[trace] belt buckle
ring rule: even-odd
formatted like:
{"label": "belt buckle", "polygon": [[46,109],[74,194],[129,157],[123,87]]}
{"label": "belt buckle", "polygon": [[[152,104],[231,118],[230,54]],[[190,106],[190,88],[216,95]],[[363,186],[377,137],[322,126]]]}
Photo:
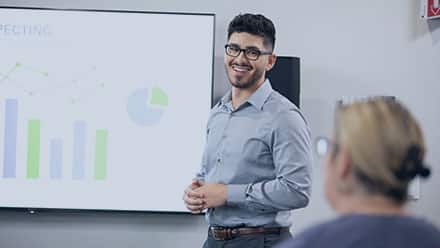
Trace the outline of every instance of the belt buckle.
{"label": "belt buckle", "polygon": [[222,241],[230,240],[234,238],[236,233],[232,228],[218,227],[210,227],[212,236],[215,240]]}

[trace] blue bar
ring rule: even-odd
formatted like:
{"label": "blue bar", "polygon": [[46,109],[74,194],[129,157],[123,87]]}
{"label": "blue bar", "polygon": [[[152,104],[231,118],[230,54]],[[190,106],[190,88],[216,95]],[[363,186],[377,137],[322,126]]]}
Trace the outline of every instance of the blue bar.
{"label": "blue bar", "polygon": [[50,143],[50,178],[53,179],[61,179],[62,177],[62,150],[63,144],[61,139],[52,139]]}
{"label": "blue bar", "polygon": [[85,173],[85,165],[86,143],[86,123],[83,121],[76,121],[74,124],[74,129],[73,160],[72,177],[76,180],[80,180],[84,179]]}
{"label": "blue bar", "polygon": [[16,157],[17,139],[18,105],[17,99],[6,99],[5,112],[4,140],[4,157],[3,178],[16,178]]}

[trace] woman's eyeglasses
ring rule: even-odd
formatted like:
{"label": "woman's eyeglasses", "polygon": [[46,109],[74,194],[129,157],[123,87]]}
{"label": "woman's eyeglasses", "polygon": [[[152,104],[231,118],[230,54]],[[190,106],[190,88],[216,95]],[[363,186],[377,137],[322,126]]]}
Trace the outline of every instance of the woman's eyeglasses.
{"label": "woman's eyeglasses", "polygon": [[326,137],[320,136],[316,138],[314,144],[315,151],[320,158],[325,157],[332,149],[335,153],[338,151],[339,147],[339,145],[328,138]]}

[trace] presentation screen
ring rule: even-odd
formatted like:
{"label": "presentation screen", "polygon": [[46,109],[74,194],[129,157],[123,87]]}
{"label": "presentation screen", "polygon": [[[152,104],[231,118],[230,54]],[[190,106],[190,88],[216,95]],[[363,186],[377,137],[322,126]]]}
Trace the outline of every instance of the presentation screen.
{"label": "presentation screen", "polygon": [[182,199],[184,189],[199,170],[205,138],[207,120],[211,105],[213,69],[214,14],[192,14],[115,11],[31,9],[0,7],[0,193],[0,207],[60,209],[111,210],[177,212],[186,211]]}

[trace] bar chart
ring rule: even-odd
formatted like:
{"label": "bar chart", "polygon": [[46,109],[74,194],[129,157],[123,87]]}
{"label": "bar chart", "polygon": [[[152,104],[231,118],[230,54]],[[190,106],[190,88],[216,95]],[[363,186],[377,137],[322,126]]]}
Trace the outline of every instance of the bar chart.
{"label": "bar chart", "polygon": [[[3,161],[3,178],[17,178],[17,166],[26,166],[26,179],[38,179],[42,176],[40,173],[42,164],[41,161],[41,147],[45,145],[49,146],[49,175],[44,175],[52,179],[65,179],[63,170],[69,166],[63,166],[64,142],[63,137],[51,137],[49,144],[42,144],[41,139],[41,128],[44,123],[41,119],[31,119],[27,120],[27,130],[25,130],[27,139],[26,164],[22,165],[17,163],[17,141],[20,130],[18,130],[19,103],[17,99],[11,98],[5,100],[4,118]],[[94,153],[94,164],[87,164],[86,160],[87,132],[89,128],[86,121],[78,120],[72,124],[73,144],[73,158],[71,162],[72,176],[71,180],[83,180],[87,177],[85,176],[86,166],[93,166],[93,175],[94,180],[105,180],[107,176],[107,149],[108,131],[105,129],[97,129],[91,134],[95,136]]]}

